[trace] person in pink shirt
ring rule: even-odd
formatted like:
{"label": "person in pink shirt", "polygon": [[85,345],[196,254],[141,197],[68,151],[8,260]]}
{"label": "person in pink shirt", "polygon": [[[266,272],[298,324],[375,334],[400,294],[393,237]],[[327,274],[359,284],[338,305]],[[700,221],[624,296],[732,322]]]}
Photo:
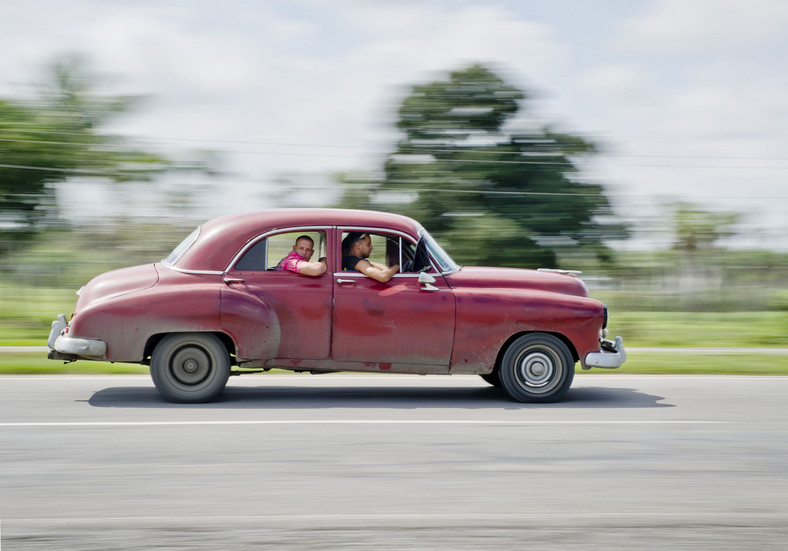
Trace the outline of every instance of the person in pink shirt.
{"label": "person in pink shirt", "polygon": [[280,261],[276,268],[277,271],[289,271],[310,276],[317,276],[325,273],[327,267],[325,257],[316,262],[309,262],[314,253],[314,241],[306,235],[302,235],[297,238],[292,250],[287,256]]}

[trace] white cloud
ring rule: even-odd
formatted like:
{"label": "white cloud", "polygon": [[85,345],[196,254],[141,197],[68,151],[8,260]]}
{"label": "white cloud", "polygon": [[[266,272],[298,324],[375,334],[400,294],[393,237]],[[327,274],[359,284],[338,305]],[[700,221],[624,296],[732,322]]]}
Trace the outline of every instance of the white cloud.
{"label": "white cloud", "polygon": [[[780,123],[788,114],[788,78],[785,74],[788,5],[780,0],[641,0],[628,4],[627,16],[620,16],[615,3],[601,0],[593,12],[618,32],[603,36],[596,28],[569,19],[563,8],[550,3],[409,1],[309,0],[275,3],[236,0],[181,2],[167,0],[130,2],[30,0],[5,6],[0,25],[0,97],[15,89],[12,85],[31,81],[56,54],[71,50],[89,53],[97,69],[121,76],[123,92],[150,94],[151,102],[117,127],[131,134],[164,139],[166,145],[228,149],[229,166],[239,174],[228,185],[231,197],[245,197],[283,173],[327,174],[333,171],[379,167],[381,157],[397,134],[393,127],[399,102],[412,85],[445,78],[447,72],[475,62],[486,63],[513,85],[543,94],[538,107],[545,123],[557,118],[566,130],[588,132],[610,144],[610,152],[638,155],[641,166],[633,167],[634,158],[606,157],[593,164],[604,182],[614,182],[638,199],[662,193],[687,193],[701,201],[737,194],[742,185],[763,197],[774,196],[787,171],[770,168],[746,171],[685,169],[691,156],[704,156],[721,165],[733,158],[743,164],[764,165],[760,158],[783,157],[788,149],[788,128]],[[786,210],[786,202],[763,202],[753,208]],[[254,191],[239,193],[241,185]]]}
{"label": "white cloud", "polygon": [[668,52],[682,55],[700,53],[729,54],[744,48],[757,47],[777,41],[782,42],[788,22],[788,4],[780,0],[759,0],[755,2],[743,0],[658,0],[640,14],[624,22],[624,41],[629,45],[640,50],[656,51],[663,54]]}

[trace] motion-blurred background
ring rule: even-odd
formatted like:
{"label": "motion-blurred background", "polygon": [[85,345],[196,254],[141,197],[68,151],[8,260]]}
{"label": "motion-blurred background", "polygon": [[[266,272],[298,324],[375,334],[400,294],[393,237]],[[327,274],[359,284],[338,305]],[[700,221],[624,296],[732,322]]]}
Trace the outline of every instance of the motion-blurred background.
{"label": "motion-blurred background", "polygon": [[[714,0],[560,1],[551,2],[411,1],[174,2],[31,1],[2,7],[0,21],[0,241],[0,345],[43,345],[51,319],[73,307],[74,291],[96,274],[116,267],[158,261],[200,222],[221,214],[276,207],[337,206],[401,212],[419,220],[459,263],[579,269],[593,295],[606,301],[612,312],[612,329],[632,346],[788,347],[788,140],[787,5],[777,1]],[[785,356],[729,361],[726,370],[786,371]],[[3,360],[7,372],[32,366],[33,359]],[[724,362],[712,359],[705,368],[718,369]]]}

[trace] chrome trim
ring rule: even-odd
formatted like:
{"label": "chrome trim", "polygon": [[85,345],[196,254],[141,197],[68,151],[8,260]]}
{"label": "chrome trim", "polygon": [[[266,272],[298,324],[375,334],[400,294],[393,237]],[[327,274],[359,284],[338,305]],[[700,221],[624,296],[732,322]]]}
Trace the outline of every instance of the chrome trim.
{"label": "chrome trim", "polygon": [[544,272],[556,273],[560,274],[573,276],[577,276],[583,273],[582,271],[574,270],[557,269],[549,268],[538,268],[537,271]]}
{"label": "chrome trim", "polygon": [[51,331],[48,340],[48,344],[49,348],[54,349],[55,344],[56,340],[62,333],[68,325],[66,318],[64,314],[60,314],[55,321],[52,322]]}
{"label": "chrome trim", "polygon": [[[364,274],[360,272],[356,271],[344,271],[340,272],[334,272],[332,275],[335,277],[349,277],[362,279],[369,277]],[[391,277],[393,278],[418,278],[421,273],[409,272],[398,272]],[[431,275],[442,275],[435,272],[428,274]]]}
{"label": "chrome trim", "polygon": [[175,266],[171,266],[163,265],[172,270],[176,271],[180,273],[196,275],[221,275],[226,272],[220,271],[198,270],[191,270],[187,269],[179,268]]}
{"label": "chrome trim", "polygon": [[53,349],[57,352],[64,354],[74,355],[86,357],[104,359],[106,356],[107,344],[103,341],[96,339],[91,339],[71,338],[61,334],[55,341]]}
{"label": "chrome trim", "polygon": [[608,341],[604,341],[604,345],[601,352],[588,353],[585,358],[584,364],[586,368],[597,367],[601,368],[614,369],[620,367],[625,361],[627,356],[623,345],[622,336],[616,336],[615,343]]}

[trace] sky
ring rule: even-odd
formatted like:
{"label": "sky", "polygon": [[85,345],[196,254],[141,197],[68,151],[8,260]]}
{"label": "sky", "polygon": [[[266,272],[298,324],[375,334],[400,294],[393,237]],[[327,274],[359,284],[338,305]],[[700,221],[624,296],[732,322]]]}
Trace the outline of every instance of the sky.
{"label": "sky", "polygon": [[[31,0],[2,4],[0,18],[0,97],[23,97],[57,57],[69,53],[84,54],[95,71],[114,77],[105,90],[146,97],[138,112],[114,123],[112,130],[167,153],[206,148],[220,153],[226,175],[205,185],[199,213],[205,217],[275,205],[283,179],[293,183],[293,200],[311,206],[329,201],[334,173],[378,170],[399,135],[394,127],[398,106],[413,86],[446,79],[449,73],[479,62],[528,94],[526,112],[557,129],[586,137],[600,146],[600,153],[582,163],[584,178],[604,186],[619,215],[637,225],[636,242],[661,246],[669,242],[669,205],[681,201],[695,204],[701,209],[741,212],[740,237],[732,245],[788,250],[788,9],[784,0],[508,0],[421,0],[153,1]],[[88,201],[99,201],[96,212],[123,208],[109,189],[74,184],[63,203],[76,217]],[[137,206],[155,202],[146,195]],[[168,186],[193,184],[173,181]]]}

